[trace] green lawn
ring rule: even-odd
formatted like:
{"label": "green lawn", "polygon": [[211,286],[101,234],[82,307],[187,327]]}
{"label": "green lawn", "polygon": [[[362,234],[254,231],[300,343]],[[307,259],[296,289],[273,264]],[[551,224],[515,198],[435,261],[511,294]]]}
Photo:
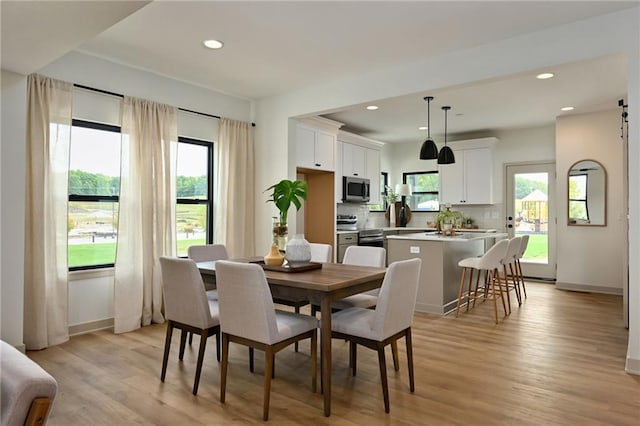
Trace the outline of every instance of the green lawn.
{"label": "green lawn", "polygon": [[[115,263],[116,243],[103,243],[71,244],[68,247],[68,263],[69,267],[97,265]],[[205,239],[184,239],[177,242],[178,255],[186,255],[188,246],[199,244],[205,244]]]}
{"label": "green lawn", "polygon": [[528,246],[523,258],[528,259],[534,260],[538,259],[540,260],[548,258],[548,234],[530,234]]}

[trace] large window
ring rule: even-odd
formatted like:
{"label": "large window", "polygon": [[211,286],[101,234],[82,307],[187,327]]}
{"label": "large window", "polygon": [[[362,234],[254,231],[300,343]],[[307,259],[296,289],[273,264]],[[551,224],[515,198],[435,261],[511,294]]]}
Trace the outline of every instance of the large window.
{"label": "large window", "polygon": [[70,270],[114,266],[117,236],[118,201],[120,186],[120,152],[121,140],[120,127],[73,119],[71,138],[69,171],[68,242],[68,263]]}
{"label": "large window", "polygon": [[437,171],[432,171],[428,172],[424,172],[403,173],[403,183],[409,184],[412,189],[412,196],[407,197],[407,202],[412,211],[440,211],[439,194],[439,176]]}
{"label": "large window", "polygon": [[213,181],[212,177],[213,163],[213,143],[180,137],[178,145],[177,162],[177,177],[176,186],[177,194],[176,217],[177,241],[177,255],[182,256],[186,255],[189,246],[213,242]]}

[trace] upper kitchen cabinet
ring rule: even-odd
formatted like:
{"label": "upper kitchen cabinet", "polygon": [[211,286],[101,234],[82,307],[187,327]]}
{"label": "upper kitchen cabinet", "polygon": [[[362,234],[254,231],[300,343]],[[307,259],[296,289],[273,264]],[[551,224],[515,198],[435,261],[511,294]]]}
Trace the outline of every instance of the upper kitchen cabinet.
{"label": "upper kitchen cabinet", "polygon": [[338,136],[338,149],[336,173],[336,201],[341,203],[342,197],[342,176],[357,177],[369,179],[370,183],[370,204],[380,204],[381,191],[380,184],[380,175],[381,171],[380,162],[380,151],[384,143],[377,141],[344,131],[339,131]]}
{"label": "upper kitchen cabinet", "polygon": [[497,138],[484,138],[472,140],[455,142],[451,145],[457,161],[453,164],[438,166],[440,181],[440,203],[445,204],[449,203],[453,205],[480,205],[493,203],[493,146],[497,142]]}
{"label": "upper kitchen cabinet", "polygon": [[296,151],[297,167],[307,169],[313,169],[327,171],[334,171],[335,167],[336,145],[337,133],[341,123],[318,117],[302,120],[296,127]]}

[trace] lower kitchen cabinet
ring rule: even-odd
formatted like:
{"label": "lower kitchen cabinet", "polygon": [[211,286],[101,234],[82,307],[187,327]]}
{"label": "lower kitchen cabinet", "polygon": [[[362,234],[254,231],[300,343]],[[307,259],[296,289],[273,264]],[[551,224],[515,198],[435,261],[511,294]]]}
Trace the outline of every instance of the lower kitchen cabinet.
{"label": "lower kitchen cabinet", "polygon": [[348,232],[350,233],[341,233],[337,235],[338,246],[337,255],[337,262],[342,263],[347,247],[357,245],[358,241],[358,232],[352,232],[354,233]]}

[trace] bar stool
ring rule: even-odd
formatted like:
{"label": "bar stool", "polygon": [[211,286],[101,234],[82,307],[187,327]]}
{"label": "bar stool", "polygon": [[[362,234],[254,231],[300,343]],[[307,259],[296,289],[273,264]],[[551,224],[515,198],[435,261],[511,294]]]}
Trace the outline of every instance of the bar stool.
{"label": "bar stool", "polygon": [[[519,285],[520,281],[515,269],[515,262],[521,248],[522,237],[517,236],[510,239],[505,257],[502,262],[504,273],[505,282],[505,287],[507,295],[507,300],[509,311],[511,314],[510,291],[512,288],[515,292],[519,307],[522,303],[521,300],[520,289]],[[509,278],[511,278],[512,284],[509,284]],[[506,269],[508,265],[509,270]]]}
{"label": "bar stool", "polygon": [[[472,299],[475,307],[475,300],[480,298],[493,300],[494,306],[495,322],[498,323],[498,313],[497,306],[498,292],[502,303],[505,315],[507,315],[507,309],[504,298],[499,270],[506,255],[509,243],[509,240],[504,239],[499,241],[488,250],[483,256],[466,258],[458,262],[458,266],[463,268],[461,278],[458,298],[456,310],[456,317],[458,317],[462,300],[467,298],[467,312]],[[483,295],[478,296],[478,289],[480,276],[482,271],[486,272]],[[469,271],[469,290],[464,292],[466,272]],[[472,289],[473,281],[473,275],[474,269],[477,273],[475,288]]]}
{"label": "bar stool", "polygon": [[528,246],[529,239],[529,235],[527,234],[521,236],[521,244],[520,249],[516,257],[515,261],[516,273],[521,283],[523,292],[525,298],[527,297],[526,290],[523,273],[521,265],[520,260],[524,255]]}

